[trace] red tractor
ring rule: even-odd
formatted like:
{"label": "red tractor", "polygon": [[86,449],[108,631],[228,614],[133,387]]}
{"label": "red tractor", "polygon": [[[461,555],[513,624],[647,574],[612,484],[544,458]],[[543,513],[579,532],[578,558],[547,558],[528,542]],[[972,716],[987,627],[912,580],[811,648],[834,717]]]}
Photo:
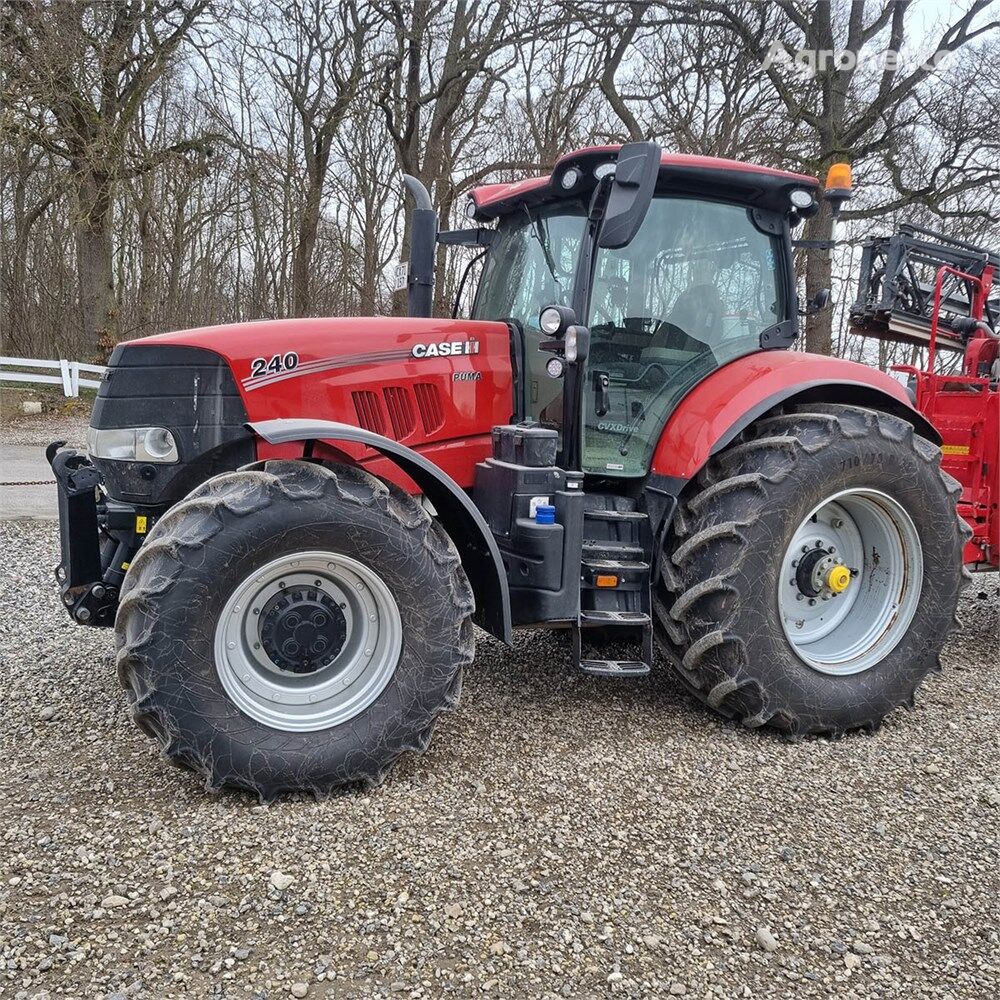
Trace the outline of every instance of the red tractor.
{"label": "red tractor", "polygon": [[[282,791],[378,782],[402,751],[425,749],[438,713],[454,704],[474,652],[473,622],[506,643],[517,626],[569,631],[576,670],[623,680],[648,674],[657,642],[687,688],[712,708],[751,727],[771,725],[791,736],[875,728],[935,667],[957,605],[967,527],[955,514],[960,486],[941,469],[941,437],[897,380],[863,365],[792,351],[799,315],[791,230],[820,207],[815,178],[733,161],[662,153],[653,142],[584,149],[562,157],[550,176],[476,188],[466,211],[475,228],[441,233],[425,192],[415,180],[408,318],[341,318],[254,322],[157,336],[116,347],[94,409],[87,456],[49,447],[60,490],[62,599],[75,621],[116,627],[118,672],[139,725],[175,760],[201,773],[210,787],[239,786],[269,799]],[[470,318],[430,318],[436,243],[474,247],[486,255]],[[827,196],[837,204],[850,192],[828,184]]]}

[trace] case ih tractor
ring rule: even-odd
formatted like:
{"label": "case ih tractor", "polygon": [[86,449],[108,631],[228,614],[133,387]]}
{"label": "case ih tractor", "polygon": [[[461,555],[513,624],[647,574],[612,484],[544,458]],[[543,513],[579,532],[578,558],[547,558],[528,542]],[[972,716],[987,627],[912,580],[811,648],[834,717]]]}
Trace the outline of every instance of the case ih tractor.
{"label": "case ih tractor", "polygon": [[[294,788],[322,793],[347,782],[376,783],[403,751],[425,749],[438,713],[454,704],[474,652],[473,621],[505,643],[519,626],[568,630],[575,669],[612,680],[648,674],[657,642],[688,690],[717,711],[753,727],[771,725],[794,737],[877,728],[937,664],[961,588],[965,524],[955,515],[960,486],[941,470],[940,436],[896,379],[859,364],[792,351],[799,314],[790,232],[821,205],[812,177],[732,161],[668,154],[652,143],[584,149],[561,158],[550,176],[477,188],[467,207],[476,228],[440,234],[426,193],[415,180],[408,318],[336,318],[256,322],[156,336],[116,347],[94,409],[87,457],[50,446],[60,489],[62,561],[57,573],[66,610],[79,622],[116,627],[118,672],[139,725],[176,761],[201,773],[210,787],[237,786],[267,798]],[[477,248],[486,255],[470,319],[430,317],[436,242]],[[826,194],[838,204],[849,181],[832,180]]]}

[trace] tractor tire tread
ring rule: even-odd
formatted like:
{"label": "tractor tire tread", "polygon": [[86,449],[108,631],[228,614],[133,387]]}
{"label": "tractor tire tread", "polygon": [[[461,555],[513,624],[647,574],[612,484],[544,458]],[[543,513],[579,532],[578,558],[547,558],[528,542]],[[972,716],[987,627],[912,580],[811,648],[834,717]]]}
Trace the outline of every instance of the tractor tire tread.
{"label": "tractor tire tread", "polygon": [[223,513],[239,519],[275,502],[275,493],[288,500],[334,498],[380,510],[417,538],[440,571],[459,619],[459,638],[452,661],[454,671],[441,704],[391,758],[381,760],[376,768],[371,757],[348,779],[370,787],[381,784],[400,756],[407,751],[425,752],[440,714],[454,708],[460,699],[463,669],[473,661],[475,644],[472,622],[475,601],[454,543],[436,521],[402,491],[355,467],[325,465],[294,460],[271,460],[218,476],[204,483],[165,514],[133,560],[124,584],[116,622],[118,678],[139,728],[157,743],[171,761],[199,774],[210,792],[226,786],[243,788],[267,802],[288,791],[309,791],[321,799],[333,789],[282,784],[265,784],[226,772],[218,761],[207,759],[179,736],[148,678],[153,674],[144,652],[151,638],[155,602],[186,568],[180,554],[204,547],[223,527]]}
{"label": "tractor tire tread", "polygon": [[[653,594],[654,618],[664,652],[685,689],[718,712],[752,728],[769,725],[780,730],[787,739],[796,740],[806,735],[844,736],[846,729],[806,722],[771,701],[760,682],[753,678],[746,648],[734,631],[733,618],[741,596],[738,585],[740,562],[749,544],[747,536],[758,520],[768,484],[779,485],[792,473],[803,455],[817,455],[839,438],[853,440],[875,433],[895,443],[907,443],[923,462],[937,466],[945,490],[952,498],[962,490],[959,484],[940,467],[941,450],[917,433],[908,421],[884,412],[837,404],[812,404],[793,411],[763,418],[750,426],[735,443],[712,458],[695,480],[693,492],[682,500],[661,558],[663,567]],[[729,610],[724,621],[699,612],[699,606],[709,596]],[[854,728],[874,732],[881,726],[888,709],[858,723]],[[970,532],[967,523],[955,513],[955,530],[963,545]],[[717,568],[702,579],[689,570],[699,560]],[[912,709],[920,677],[902,699]],[[737,555],[720,556],[722,544],[738,547]],[[941,670],[940,656],[935,658],[933,670]]]}

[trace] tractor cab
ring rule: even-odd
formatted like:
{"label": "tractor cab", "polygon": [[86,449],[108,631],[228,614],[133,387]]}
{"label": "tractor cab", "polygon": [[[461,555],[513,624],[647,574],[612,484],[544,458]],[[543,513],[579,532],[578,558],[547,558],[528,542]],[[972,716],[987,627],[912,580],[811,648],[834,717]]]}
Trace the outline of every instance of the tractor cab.
{"label": "tractor cab", "polygon": [[[742,355],[791,345],[796,333],[797,304],[790,235],[793,225],[817,209],[815,178],[727,160],[664,153],[653,143],[584,149],[561,158],[550,176],[474,189],[466,212],[471,219],[497,224],[485,240],[481,230],[466,231],[488,247],[471,318],[506,321],[514,328],[519,378],[516,403],[517,416],[561,431],[562,459],[590,474],[637,479],[646,476],[660,431],[681,398],[710,373]],[[576,325],[588,331],[585,342],[565,350],[565,332]],[[548,306],[558,306],[565,322],[544,330],[541,317]]]}
{"label": "tractor cab", "polygon": [[[560,623],[573,629],[575,660],[586,673],[615,676],[647,673],[652,661],[653,631],[649,583],[657,536],[676,498],[657,488],[653,458],[668,421],[686,395],[716,372],[744,356],[791,345],[796,335],[798,309],[790,232],[800,220],[818,210],[816,179],[728,160],[663,153],[655,142],[583,149],[562,157],[549,176],[474,189],[465,214],[485,227],[438,234],[436,241],[485,249],[485,260],[470,319],[505,323],[510,330],[514,373],[513,423],[493,428],[494,454],[477,467],[473,495],[500,550],[509,584],[512,620],[518,624]],[[419,198],[411,269],[411,313],[426,309],[433,244],[429,198]],[[595,631],[640,644],[634,658],[609,660],[586,652]],[[423,195],[410,177],[410,191]]]}

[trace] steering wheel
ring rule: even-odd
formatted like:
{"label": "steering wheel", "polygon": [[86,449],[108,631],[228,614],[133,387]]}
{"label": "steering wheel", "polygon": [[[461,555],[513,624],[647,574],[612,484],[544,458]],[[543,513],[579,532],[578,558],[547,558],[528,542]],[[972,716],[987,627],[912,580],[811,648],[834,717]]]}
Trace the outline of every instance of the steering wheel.
{"label": "steering wheel", "polygon": [[[607,364],[615,362],[637,363],[641,349],[633,345],[626,346],[617,343],[613,340],[592,340],[590,351],[590,358],[593,363],[602,364]],[[597,333],[604,332],[601,327],[596,327],[591,330]],[[606,332],[613,333],[612,329]]]}

